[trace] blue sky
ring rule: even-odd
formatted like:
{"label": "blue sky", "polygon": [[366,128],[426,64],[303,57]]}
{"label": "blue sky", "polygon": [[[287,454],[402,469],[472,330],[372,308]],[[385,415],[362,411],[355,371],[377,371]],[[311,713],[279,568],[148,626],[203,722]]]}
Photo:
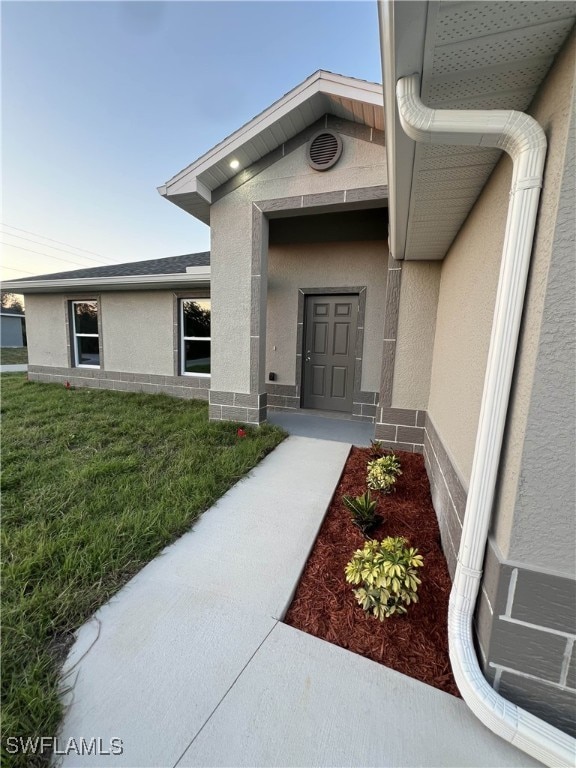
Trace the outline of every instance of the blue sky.
{"label": "blue sky", "polygon": [[2,279],[206,250],[209,246],[209,228],[160,197],[155,188],[318,69],[381,82],[376,0],[212,2],[2,2],[2,271]]}

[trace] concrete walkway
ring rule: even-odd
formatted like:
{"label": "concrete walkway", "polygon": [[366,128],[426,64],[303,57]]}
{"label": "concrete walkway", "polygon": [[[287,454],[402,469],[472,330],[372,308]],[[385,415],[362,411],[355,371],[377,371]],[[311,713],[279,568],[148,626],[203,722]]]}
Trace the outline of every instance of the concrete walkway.
{"label": "concrete walkway", "polygon": [[289,434],[294,435],[332,441],[346,442],[354,445],[368,447],[374,436],[374,424],[370,423],[355,421],[351,419],[320,415],[301,410],[296,412],[280,411],[269,413],[268,421],[285,429]]}
{"label": "concrete walkway", "polygon": [[294,436],[285,441],[250,474],[201,517],[195,527],[149,564],[81,629],[65,666],[65,683],[71,686],[60,740],[100,738],[105,747],[113,738],[122,739],[122,755],[70,755],[62,759],[65,766],[130,766],[134,768],[173,766],[466,766],[532,766],[537,764],[486,730],[460,700],[281,623],[351,447],[346,443]]}
{"label": "concrete walkway", "polygon": [[0,373],[17,372],[26,372],[28,367],[27,364],[7,364],[5,365],[0,365]]}

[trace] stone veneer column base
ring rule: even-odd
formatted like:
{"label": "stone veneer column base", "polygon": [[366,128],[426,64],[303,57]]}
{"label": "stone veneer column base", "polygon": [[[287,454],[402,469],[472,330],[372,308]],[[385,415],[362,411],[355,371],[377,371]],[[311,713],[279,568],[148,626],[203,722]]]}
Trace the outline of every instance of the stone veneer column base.
{"label": "stone veneer column base", "polygon": [[418,453],[423,453],[424,447],[424,441],[426,412],[422,410],[405,409],[386,407],[376,408],[375,439],[379,441],[387,448]]}
{"label": "stone veneer column base", "polygon": [[84,387],[97,389],[136,392],[142,392],[152,394],[164,394],[185,399],[195,399],[207,401],[210,384],[210,377],[178,376],[117,372],[100,369],[59,367],[28,365],[28,379],[35,382],[64,384],[68,381],[72,387]]}
{"label": "stone veneer column base", "polygon": [[224,420],[250,424],[259,424],[266,421],[267,411],[267,393],[250,394],[209,390],[209,420]]}

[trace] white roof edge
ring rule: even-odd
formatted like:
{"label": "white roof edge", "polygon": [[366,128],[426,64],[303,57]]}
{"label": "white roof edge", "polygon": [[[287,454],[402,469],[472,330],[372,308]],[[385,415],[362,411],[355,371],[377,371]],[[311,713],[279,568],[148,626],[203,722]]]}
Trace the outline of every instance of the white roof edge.
{"label": "white roof edge", "polygon": [[21,314],[4,312],[0,312],[0,316],[9,317],[21,318],[25,317],[25,314]]}
{"label": "white roof edge", "polygon": [[396,100],[396,81],[401,77],[422,72],[427,23],[430,11],[434,12],[438,3],[425,0],[398,3],[393,0],[378,0],[381,52],[384,88],[384,110],[389,186],[389,246],[392,257],[397,260],[404,259],[406,243],[412,178],[415,155],[415,143],[401,128]]}
{"label": "white roof edge", "polygon": [[3,289],[25,294],[31,289],[36,292],[41,288],[51,292],[58,289],[71,290],[98,288],[103,286],[118,287],[150,287],[157,285],[179,283],[202,283],[210,281],[210,267],[200,267],[201,271],[190,273],[172,273],[149,275],[129,275],[109,277],[102,276],[91,278],[74,278],[46,280],[41,279],[35,280],[3,282]]}
{"label": "white roof edge", "polygon": [[304,81],[209,150],[158,188],[159,193],[164,196],[168,196],[168,189],[193,173],[197,176],[236,150],[240,146],[316,93],[325,92],[335,95],[358,99],[359,91],[362,95],[362,100],[381,107],[383,90],[382,85],[319,70]]}

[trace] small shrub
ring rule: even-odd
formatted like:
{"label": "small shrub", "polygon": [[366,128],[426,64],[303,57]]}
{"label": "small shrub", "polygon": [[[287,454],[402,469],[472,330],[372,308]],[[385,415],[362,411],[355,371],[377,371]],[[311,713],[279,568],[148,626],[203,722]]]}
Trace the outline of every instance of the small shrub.
{"label": "small shrub", "polygon": [[407,612],[407,606],[418,601],[417,590],[421,581],[417,574],[417,569],[423,566],[423,557],[417,554],[418,550],[407,546],[407,540],[402,537],[389,537],[380,542],[373,540],[367,541],[362,549],[357,550],[345,569],[346,581],[354,585],[362,585],[353,591],[357,601],[367,614],[372,614],[381,621],[395,614],[403,614]]}
{"label": "small shrub", "polygon": [[376,459],[382,457],[387,453],[381,442],[377,440],[371,440],[370,455],[372,459]]}
{"label": "small shrub", "polygon": [[371,497],[370,491],[356,497],[343,496],[342,501],[352,514],[353,522],[364,534],[372,528],[379,522],[381,518],[376,512],[377,501]]}
{"label": "small shrub", "polygon": [[383,491],[388,494],[392,489],[398,476],[402,474],[400,467],[400,462],[394,454],[390,454],[368,462],[367,484],[370,489]]}

